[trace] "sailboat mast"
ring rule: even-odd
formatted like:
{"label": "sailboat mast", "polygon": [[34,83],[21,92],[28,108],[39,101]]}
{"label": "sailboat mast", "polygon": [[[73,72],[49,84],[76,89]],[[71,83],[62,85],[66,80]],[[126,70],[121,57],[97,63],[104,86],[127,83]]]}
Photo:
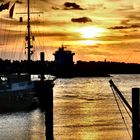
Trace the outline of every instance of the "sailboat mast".
{"label": "sailboat mast", "polygon": [[31,57],[30,53],[31,55],[30,51],[31,47],[30,36],[30,0],[27,0],[27,6],[28,4],[27,9],[27,16],[28,16],[27,20],[28,24],[27,22],[28,34],[28,38],[27,36],[28,40],[28,44],[27,48],[28,52],[28,61],[30,64]]}

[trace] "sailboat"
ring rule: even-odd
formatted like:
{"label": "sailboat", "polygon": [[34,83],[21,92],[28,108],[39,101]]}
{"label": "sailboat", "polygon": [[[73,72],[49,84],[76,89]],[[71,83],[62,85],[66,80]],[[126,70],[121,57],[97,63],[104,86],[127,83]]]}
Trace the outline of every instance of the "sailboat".
{"label": "sailboat", "polygon": [[[47,91],[52,91],[52,89],[54,85],[53,80],[54,82],[54,79],[50,80],[44,80],[44,76],[43,72],[42,72],[40,81],[32,81],[31,78],[31,68],[28,72],[28,73],[23,74],[19,73],[15,73],[3,75],[0,75],[0,112],[15,111],[27,111],[37,107],[39,103],[41,100],[37,100],[42,96],[39,96],[39,92],[43,91],[45,89]],[[27,8],[27,23],[28,33],[26,38],[27,38],[28,61],[28,65],[30,66],[31,58],[32,50],[31,52],[32,46],[30,40],[30,0],[27,0],[28,5]],[[41,89],[42,87],[43,89]]]}

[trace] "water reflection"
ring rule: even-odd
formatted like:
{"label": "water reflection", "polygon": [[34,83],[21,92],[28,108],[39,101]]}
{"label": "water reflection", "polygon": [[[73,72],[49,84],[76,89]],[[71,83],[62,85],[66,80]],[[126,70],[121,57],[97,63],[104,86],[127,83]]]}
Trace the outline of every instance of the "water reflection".
{"label": "water reflection", "polygon": [[[129,140],[130,138],[127,132],[125,127],[121,116],[116,104],[110,87],[108,82],[110,78],[74,78],[72,79],[58,79],[55,81],[54,94],[54,136],[55,140]],[[39,110],[35,110],[35,111],[24,113],[0,114],[0,140],[45,140],[44,113],[40,112]],[[123,92],[130,104],[131,104],[131,88],[135,86],[139,86],[140,75],[116,75],[112,77],[114,81],[118,87]],[[131,133],[131,121],[124,110],[122,110],[125,118],[129,127]]]}
{"label": "water reflection", "polygon": [[[86,78],[82,79],[74,78],[76,79],[68,80],[57,80],[56,85],[54,90],[55,96],[54,121],[55,127],[55,137],[59,140],[117,140],[121,139],[122,140],[126,140],[130,139],[130,138],[126,130],[119,112],[117,106],[116,106],[114,98],[108,83],[109,78]],[[130,130],[131,128],[131,120],[127,121],[130,125]]]}
{"label": "water reflection", "polygon": [[40,110],[34,110],[36,111],[25,113],[17,113],[1,114],[0,117],[0,140],[41,140],[45,139],[44,123],[44,116],[43,114],[38,111]]}

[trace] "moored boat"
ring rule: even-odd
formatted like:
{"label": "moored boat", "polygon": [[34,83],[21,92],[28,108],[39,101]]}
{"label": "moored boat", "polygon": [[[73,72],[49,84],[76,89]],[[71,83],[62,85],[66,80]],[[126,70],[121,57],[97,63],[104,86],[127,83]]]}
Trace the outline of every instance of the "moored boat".
{"label": "moored boat", "polygon": [[[39,93],[43,91],[42,88],[45,90],[49,91],[52,90],[53,86],[54,86],[53,81],[54,80],[45,80],[43,74],[41,77],[43,77],[41,80],[42,81],[32,81],[31,78],[31,71],[32,69],[30,63],[31,65],[31,56],[33,53],[33,46],[31,42],[30,23],[30,0],[27,0],[27,26],[28,32],[26,38],[27,43],[25,48],[27,49],[28,63],[28,72],[25,74],[14,73],[10,74],[1,75],[0,78],[0,112],[15,111],[27,111],[37,107],[39,103]],[[39,68],[42,69],[44,68]]]}
{"label": "moored boat", "polygon": [[0,78],[0,112],[15,111],[27,111],[32,109],[36,107],[37,107],[38,103],[37,97],[35,95],[35,90],[34,81],[30,81],[28,80],[29,76],[26,74],[12,74],[8,75],[1,75]]}

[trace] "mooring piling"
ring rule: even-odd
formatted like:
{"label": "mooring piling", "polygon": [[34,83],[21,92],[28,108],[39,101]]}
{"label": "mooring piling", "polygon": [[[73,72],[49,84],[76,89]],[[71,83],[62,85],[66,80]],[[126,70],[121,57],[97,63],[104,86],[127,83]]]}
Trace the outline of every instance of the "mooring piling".
{"label": "mooring piling", "polygon": [[128,103],[123,95],[119,90],[112,80],[109,81],[111,87],[114,89],[121,99],[125,104],[130,111],[131,113],[132,111],[132,140],[140,140],[140,88],[132,88],[132,107],[128,104],[130,103]]}
{"label": "mooring piling", "polygon": [[40,53],[41,65],[41,79],[39,83],[38,84],[39,89],[39,93],[38,95],[41,109],[44,111],[45,117],[45,128],[46,130],[45,129],[46,140],[52,140],[54,139],[53,132],[53,89],[54,85],[53,81],[55,80],[45,80],[44,69],[45,61],[44,57],[45,58],[44,52],[42,52]]}
{"label": "mooring piling", "polygon": [[52,93],[50,92],[47,97],[48,99],[47,100],[47,104],[45,110],[45,119],[46,133],[46,140],[53,140],[54,139],[53,132],[53,90]]}
{"label": "mooring piling", "polygon": [[140,138],[140,88],[132,88],[132,140],[139,140]]}

